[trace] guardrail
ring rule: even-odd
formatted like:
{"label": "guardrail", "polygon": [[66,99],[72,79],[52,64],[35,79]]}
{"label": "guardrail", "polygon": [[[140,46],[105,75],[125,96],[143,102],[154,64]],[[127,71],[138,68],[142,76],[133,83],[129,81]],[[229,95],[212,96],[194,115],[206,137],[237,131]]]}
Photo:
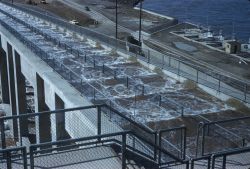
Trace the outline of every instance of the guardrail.
{"label": "guardrail", "polygon": [[16,148],[0,149],[0,168],[5,168],[10,169],[15,168],[20,165],[17,165],[17,163],[21,163],[23,168],[24,169],[28,169],[27,164],[27,152],[26,147],[14,147]]}
{"label": "guardrail", "polygon": [[122,52],[138,58],[146,62],[154,65],[160,68],[164,69],[180,76],[182,76],[197,83],[205,86],[214,90],[248,103],[250,103],[250,96],[249,92],[250,88],[250,84],[241,80],[225,75],[221,75],[221,72],[214,70],[202,67],[189,63],[184,60],[180,60],[176,55],[170,53],[164,54],[164,53],[159,56],[159,52],[157,52],[134,45],[124,41],[118,40],[114,38],[94,31],[89,29],[73,25],[63,20],[46,15],[40,13],[36,11],[19,6],[10,4],[6,2],[3,2],[6,4],[33,15],[48,21],[54,24],[62,27],[74,32],[76,32],[96,41],[104,44],[109,47],[113,47]]}
{"label": "guardrail", "polygon": [[[117,137],[116,133],[120,133],[124,130],[110,124],[109,123],[107,114],[110,107],[106,105],[92,105],[94,106],[89,106],[58,110],[41,112],[2,117],[0,119],[0,125],[9,124],[13,122],[14,120],[18,122],[18,131],[11,130],[10,134],[15,132],[19,133],[18,137],[13,140],[19,141],[22,147],[22,137],[29,137],[23,131],[30,129],[28,119],[34,118],[39,120],[40,117],[47,118],[51,120],[54,119],[55,121],[51,122],[51,124],[55,124],[55,128],[51,126],[51,130],[41,131],[35,133],[37,138],[40,138],[41,143],[37,145],[32,145],[29,150],[31,163],[31,167],[34,162],[34,154],[36,153],[40,154],[52,152],[56,150],[63,149],[68,150],[69,147],[80,147],[88,144],[81,144],[83,141],[90,140],[94,140],[92,144],[102,143],[102,144],[111,140],[122,145],[126,143],[125,147],[133,152],[138,154],[160,166],[164,164],[173,163],[177,162],[183,164],[188,162],[182,159],[170,152],[160,144],[158,146],[158,134],[133,121],[120,113],[111,108],[113,112],[113,117],[112,120],[121,121],[125,122],[127,127],[123,129],[129,131],[126,135],[126,140]],[[73,117],[80,118],[75,115],[85,115],[90,120],[80,124],[75,121],[72,122]],[[7,146],[6,145],[5,127],[1,127],[1,142],[4,150]],[[96,126],[96,129],[92,129],[92,134],[84,130],[78,126],[80,125],[84,128],[91,128],[90,122],[91,123]],[[56,123],[56,122],[55,118],[61,116],[62,114],[64,118],[64,122]],[[70,139],[63,139],[66,137],[59,138],[56,136],[64,134],[70,135]],[[41,140],[58,140],[44,143]],[[27,126],[22,125],[24,121],[27,122]],[[64,146],[66,142],[74,143]],[[104,139],[104,137],[108,137],[111,139]],[[90,125],[84,126],[87,122]],[[57,133],[59,128],[61,133]],[[41,138],[45,136],[51,138]],[[179,129],[173,129],[174,132]],[[46,123],[48,127],[50,123]],[[87,137],[83,135],[91,135]],[[172,131],[170,129],[166,131]],[[75,144],[77,141],[79,144]],[[114,116],[115,113],[116,119]]]}
{"label": "guardrail", "polygon": [[[197,140],[197,152],[200,146],[201,154],[202,156],[212,154],[237,147],[244,147],[249,141],[249,139],[246,134],[244,135],[236,134],[236,132],[237,128],[241,130],[245,130],[240,126],[242,121],[246,124],[249,124],[250,120],[250,116],[245,116],[247,117],[243,117],[225,120],[216,121],[210,122],[200,123],[198,131]],[[217,144],[221,144],[221,147],[216,146],[218,147],[211,148],[211,140],[209,143],[209,138],[216,138]]]}
{"label": "guardrail", "polygon": [[190,169],[213,169],[220,168],[218,169],[235,168],[249,168],[250,166],[250,147],[245,147],[243,148],[239,148],[231,150],[223,151],[216,153],[193,159],[190,160]]}

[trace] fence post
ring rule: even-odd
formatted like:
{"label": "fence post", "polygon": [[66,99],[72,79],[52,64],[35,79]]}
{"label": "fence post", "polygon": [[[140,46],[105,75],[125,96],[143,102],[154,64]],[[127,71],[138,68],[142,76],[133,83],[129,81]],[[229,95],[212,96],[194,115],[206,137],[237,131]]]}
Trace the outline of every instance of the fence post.
{"label": "fence post", "polygon": [[202,139],[201,152],[202,157],[204,154],[205,140],[205,128],[206,126],[203,122],[202,127]]}
{"label": "fence post", "polygon": [[102,70],[103,75],[105,72],[105,65],[103,63]]}
{"label": "fence post", "polygon": [[218,88],[218,92],[222,91],[221,90],[221,76],[219,74],[219,81]]}
{"label": "fence post", "polygon": [[[101,108],[99,105],[97,108],[97,135],[101,135]],[[98,138],[99,143],[101,140],[101,138]]]}
{"label": "fence post", "polygon": [[248,87],[246,83],[245,85],[244,94],[245,98],[245,102],[247,102],[247,93]]}
{"label": "fence post", "polygon": [[146,62],[150,63],[150,50],[148,50],[148,61]]}
{"label": "fence post", "polygon": [[164,55],[162,55],[162,68],[164,68]]}
{"label": "fence post", "polygon": [[209,156],[208,158],[208,162],[207,165],[208,163],[207,169],[210,169],[211,161],[211,156]]}
{"label": "fence post", "polygon": [[161,136],[162,134],[160,130],[159,134],[159,138],[158,136],[159,140],[158,138],[159,144],[159,149],[158,160],[158,164],[160,167],[161,163],[161,147],[162,149],[161,142]]}
{"label": "fence post", "polygon": [[200,82],[199,81],[199,71],[197,70],[197,71],[196,83]]}
{"label": "fence post", "polygon": [[126,86],[128,89],[129,85],[129,79],[127,75],[126,82]]}
{"label": "fence post", "polygon": [[186,140],[187,132],[185,127],[183,130],[183,161],[186,157]]}
{"label": "fence post", "polygon": [[191,161],[190,164],[191,164],[191,168],[189,169],[194,169],[194,160],[193,159],[189,160]]}
{"label": "fence post", "polygon": [[154,149],[154,159],[156,162],[157,158],[157,141],[158,143],[157,136],[157,132],[154,133],[155,138],[153,139],[155,139],[154,146],[155,144]]}
{"label": "fence post", "polygon": [[6,158],[7,162],[7,169],[12,169],[11,158],[11,152],[9,151],[6,152],[6,156],[7,160]]}
{"label": "fence post", "polygon": [[178,61],[178,76],[180,76],[180,61]]}
{"label": "fence post", "polygon": [[187,161],[186,164],[186,169],[189,169],[189,161]]}
{"label": "fence post", "polygon": [[226,155],[223,155],[222,168],[222,169],[226,169]]}
{"label": "fence post", "polygon": [[27,153],[26,146],[23,150],[23,163],[24,169],[25,169],[29,168],[27,166]]}
{"label": "fence post", "polygon": [[216,156],[212,155],[212,163],[211,168],[214,169],[215,169],[215,157]]}
{"label": "fence post", "polygon": [[126,169],[126,133],[123,133],[122,136],[122,169]]}
{"label": "fence post", "polygon": [[0,120],[1,134],[1,139],[2,149],[5,149],[6,147],[5,133],[4,120],[2,119]]}
{"label": "fence post", "polygon": [[31,146],[29,150],[30,156],[30,169],[34,169],[34,156],[33,147]]}

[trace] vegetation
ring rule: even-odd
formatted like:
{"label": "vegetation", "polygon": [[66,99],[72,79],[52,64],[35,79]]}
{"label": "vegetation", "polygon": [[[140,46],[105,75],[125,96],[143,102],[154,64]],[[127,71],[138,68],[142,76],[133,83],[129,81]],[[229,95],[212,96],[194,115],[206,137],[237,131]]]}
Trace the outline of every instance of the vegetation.
{"label": "vegetation", "polygon": [[119,56],[116,50],[114,49],[112,49],[110,53],[110,56],[114,57],[118,57]]}
{"label": "vegetation", "polygon": [[128,59],[128,61],[134,62],[138,62],[137,58],[133,56],[130,56]]}
{"label": "vegetation", "polygon": [[96,45],[96,49],[103,49],[103,48],[100,43],[101,42],[96,42],[95,47]]}
{"label": "vegetation", "polygon": [[183,83],[184,90],[185,89],[197,89],[198,88],[197,83],[193,82],[195,81],[189,80],[185,80]]}
{"label": "vegetation", "polygon": [[234,107],[236,110],[237,111],[245,113],[250,113],[250,108],[248,107],[242,102],[238,100],[234,99],[228,99],[226,102],[229,106]]}
{"label": "vegetation", "polygon": [[157,67],[155,67],[153,71],[158,74],[162,76],[164,75],[164,74],[161,68]]}

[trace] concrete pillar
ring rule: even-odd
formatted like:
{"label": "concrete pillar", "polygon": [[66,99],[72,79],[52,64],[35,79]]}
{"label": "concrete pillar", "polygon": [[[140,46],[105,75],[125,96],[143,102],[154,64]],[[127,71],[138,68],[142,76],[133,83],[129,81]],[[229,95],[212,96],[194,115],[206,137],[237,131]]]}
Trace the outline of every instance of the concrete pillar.
{"label": "concrete pillar", "polygon": [[[52,140],[55,141],[61,140],[69,138],[69,136],[65,128],[65,114],[64,112],[60,112],[62,113],[53,114],[51,118],[52,118],[53,122],[53,130],[54,132]],[[55,108],[56,110],[60,109],[64,109],[65,107],[63,100],[56,94],[55,95]]]}
{"label": "concrete pillar", "polygon": [[[47,115],[41,115],[36,117],[36,137],[37,143],[50,142],[51,140],[51,127],[50,116],[49,114]],[[44,82],[44,81],[37,73],[36,75],[36,85],[34,89],[35,89],[35,106],[36,112],[50,111],[49,110],[49,109],[45,102]]]}
{"label": "concrete pillar", "polygon": [[[15,76],[15,84],[16,102],[17,114],[26,114],[26,93],[25,82],[25,78],[21,71],[21,67],[20,56],[15,50],[14,55],[14,64],[15,72],[14,70]],[[19,137],[28,137],[29,132],[28,131],[28,119],[26,118],[23,118],[19,119],[20,132],[21,136]]]}
{"label": "concrete pillar", "polygon": [[7,64],[7,59],[6,52],[4,51],[2,47],[0,47],[0,68],[1,84],[1,90],[2,98],[2,102],[6,104],[10,104],[9,91],[8,75]]}
{"label": "concrete pillar", "polygon": [[[10,102],[11,111],[12,115],[17,115],[16,102],[15,84],[14,67],[14,62],[12,46],[8,43],[7,44],[7,51],[8,53],[7,57],[8,75],[9,90]],[[16,140],[18,140],[18,128],[17,121],[16,119],[12,121],[13,123],[13,134]]]}

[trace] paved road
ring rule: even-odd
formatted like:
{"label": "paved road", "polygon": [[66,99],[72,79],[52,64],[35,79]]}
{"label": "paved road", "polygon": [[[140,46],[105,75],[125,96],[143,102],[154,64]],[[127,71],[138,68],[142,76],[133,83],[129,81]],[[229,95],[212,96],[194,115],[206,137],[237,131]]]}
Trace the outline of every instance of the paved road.
{"label": "paved road", "polygon": [[[97,21],[98,21],[99,25],[95,29],[102,33],[113,36],[115,35],[115,28],[116,24],[108,18],[100,13],[91,8],[90,7],[90,11],[87,11],[85,7],[87,6],[77,0],[62,0],[63,3],[66,4],[71,7],[88,15],[93,19]],[[118,30],[119,28],[119,32],[125,32],[130,34],[134,32],[134,31],[119,25]]]}

